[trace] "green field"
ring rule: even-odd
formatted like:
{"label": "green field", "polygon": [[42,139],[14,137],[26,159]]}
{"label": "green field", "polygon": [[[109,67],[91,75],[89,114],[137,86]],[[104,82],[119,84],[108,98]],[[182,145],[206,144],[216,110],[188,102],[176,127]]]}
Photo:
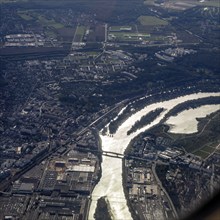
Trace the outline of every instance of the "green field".
{"label": "green field", "polygon": [[43,26],[47,27],[51,27],[57,29],[63,28],[64,26],[63,24],[59,23],[52,19],[49,19],[45,18],[45,17],[34,10],[21,10],[23,11],[18,11],[18,15],[22,18],[27,21],[32,20],[36,20]]}
{"label": "green field", "polygon": [[77,27],[74,38],[74,42],[82,42],[83,38],[84,35],[87,29],[87,27],[85,26],[77,26]]}
{"label": "green field", "polygon": [[208,146],[206,146],[201,149],[201,150],[206,152],[211,153],[215,150],[215,148]]}
{"label": "green field", "polygon": [[19,10],[17,13],[20,17],[26,21],[28,21],[37,22],[38,26],[41,26],[46,27],[44,31],[45,35],[50,38],[56,38],[58,35],[62,37],[63,41],[67,42],[68,44],[71,40],[71,43],[75,32],[75,29],[73,28],[68,28],[66,27],[62,24],[58,22],[57,22],[53,19],[46,18],[42,13],[36,10]]}
{"label": "green field", "polygon": [[215,151],[215,148],[217,145],[217,143],[215,143],[215,147],[208,146],[205,146],[200,149],[199,150],[194,152],[194,154],[200,156],[204,159],[208,156]]}
{"label": "green field", "polygon": [[96,51],[90,51],[85,53],[88,55],[91,56],[96,56],[100,53]]}
{"label": "green field", "polygon": [[155,1],[156,0],[148,0],[143,2],[145,3],[143,4],[148,5],[154,5]]}
{"label": "green field", "polygon": [[56,33],[51,30],[46,30],[45,32],[46,36],[52,38],[56,38],[57,37]]}
{"label": "green field", "polygon": [[33,19],[34,18],[27,13],[28,12],[23,11],[19,11],[18,14],[21,18],[27,21],[28,21]]}
{"label": "green field", "polygon": [[63,24],[59,23],[58,23],[55,21],[51,19],[52,20],[47,19],[41,15],[40,15],[37,17],[39,22],[44,26],[48,26],[52,27],[56,29],[63,28],[64,26]]}
{"label": "green field", "polygon": [[196,151],[194,154],[202,158],[203,159],[207,158],[210,154],[206,152],[202,151]]}
{"label": "green field", "polygon": [[167,25],[168,23],[167,21],[160,19],[154,16],[141,16],[138,18],[138,22],[139,21],[141,25],[156,26]]}

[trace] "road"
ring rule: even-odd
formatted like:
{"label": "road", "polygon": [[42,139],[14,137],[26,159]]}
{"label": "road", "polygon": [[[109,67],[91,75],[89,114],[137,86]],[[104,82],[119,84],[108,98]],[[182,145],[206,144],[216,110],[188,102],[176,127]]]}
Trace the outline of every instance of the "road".
{"label": "road", "polygon": [[108,24],[105,24],[105,44],[107,42],[108,36]]}

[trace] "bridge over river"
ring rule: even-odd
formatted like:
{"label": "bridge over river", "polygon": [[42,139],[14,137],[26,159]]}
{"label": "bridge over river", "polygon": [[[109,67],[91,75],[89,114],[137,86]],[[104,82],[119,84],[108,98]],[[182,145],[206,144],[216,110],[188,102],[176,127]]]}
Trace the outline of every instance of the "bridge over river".
{"label": "bridge over river", "polygon": [[147,162],[152,162],[151,160],[142,158],[136,156],[126,155],[128,154],[123,154],[115,152],[108,151],[98,150],[88,148],[80,147],[75,147],[76,150],[84,152],[93,152],[97,154],[109,157],[115,157],[113,158],[124,159],[122,158],[128,159],[132,159],[139,160]]}

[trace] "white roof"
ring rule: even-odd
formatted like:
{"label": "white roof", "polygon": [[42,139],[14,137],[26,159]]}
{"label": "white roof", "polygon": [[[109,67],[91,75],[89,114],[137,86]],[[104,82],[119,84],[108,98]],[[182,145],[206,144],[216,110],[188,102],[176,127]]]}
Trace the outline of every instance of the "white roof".
{"label": "white roof", "polygon": [[94,166],[84,165],[80,164],[82,165],[78,165],[68,166],[68,167],[67,171],[71,172],[75,172],[73,171],[78,172],[93,172],[95,171],[95,167]]}

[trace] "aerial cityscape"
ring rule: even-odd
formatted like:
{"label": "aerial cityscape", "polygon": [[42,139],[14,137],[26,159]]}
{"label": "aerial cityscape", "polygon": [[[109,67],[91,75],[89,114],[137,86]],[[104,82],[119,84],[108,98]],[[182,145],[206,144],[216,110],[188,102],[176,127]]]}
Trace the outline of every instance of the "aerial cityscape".
{"label": "aerial cityscape", "polygon": [[[0,220],[165,220],[192,219],[190,216],[215,196],[220,190],[220,29],[220,0],[111,0],[0,0]],[[214,217],[209,220],[219,220]]]}

